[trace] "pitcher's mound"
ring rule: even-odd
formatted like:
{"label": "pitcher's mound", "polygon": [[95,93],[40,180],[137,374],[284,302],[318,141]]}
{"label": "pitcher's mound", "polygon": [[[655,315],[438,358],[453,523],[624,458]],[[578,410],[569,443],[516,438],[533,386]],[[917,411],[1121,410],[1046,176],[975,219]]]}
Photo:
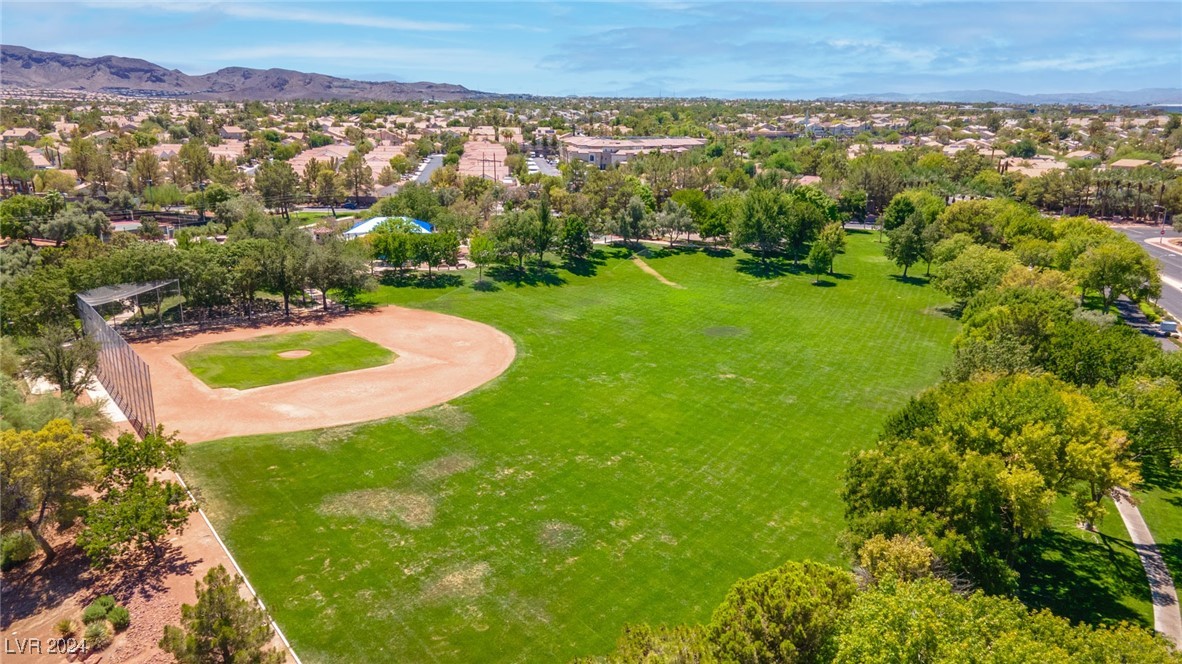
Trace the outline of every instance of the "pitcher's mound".
{"label": "pitcher's mound", "polygon": [[312,351],[301,349],[294,350],[291,350],[278,353],[278,357],[285,359],[296,359],[306,357],[310,355]]}

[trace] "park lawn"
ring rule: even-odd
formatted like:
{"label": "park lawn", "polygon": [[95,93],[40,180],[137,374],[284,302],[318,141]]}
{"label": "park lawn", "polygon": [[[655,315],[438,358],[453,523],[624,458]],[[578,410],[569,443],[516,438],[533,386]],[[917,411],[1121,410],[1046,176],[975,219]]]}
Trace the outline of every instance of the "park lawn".
{"label": "park lawn", "polygon": [[681,288],[668,287],[620,256],[518,282],[502,279],[489,291],[470,288],[475,273],[451,273],[420,288],[385,286],[366,296],[371,303],[405,304],[485,322],[512,335],[519,353],[513,367],[493,382],[443,406],[384,421],[326,430],[213,441],[191,446],[183,472],[201,491],[204,507],[300,656],[307,662],[418,661],[549,662],[608,652],[626,623],[705,623],[732,583],[795,558],[847,564],[834,540],[843,526],[840,479],[847,452],[872,445],[886,415],[938,379],[958,324],[942,312],[948,300],[919,279],[900,280],[872,234],[854,233],[832,276],[819,286],[784,262],[766,268],[746,255],[651,251],[644,260]]}
{"label": "park lawn", "polygon": [[[211,343],[177,355],[177,359],[208,386],[215,388],[233,388],[242,390],[326,375],[380,366],[394,361],[396,354],[382,346],[356,336],[346,330],[322,330],[285,333],[262,336],[246,340]],[[280,352],[311,351],[306,357],[280,358]]]}

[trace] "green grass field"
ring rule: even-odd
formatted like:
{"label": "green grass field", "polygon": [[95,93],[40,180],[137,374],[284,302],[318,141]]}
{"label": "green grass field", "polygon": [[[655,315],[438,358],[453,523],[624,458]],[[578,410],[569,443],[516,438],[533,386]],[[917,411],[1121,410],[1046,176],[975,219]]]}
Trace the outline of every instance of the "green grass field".
{"label": "green grass field", "polygon": [[846,452],[872,445],[885,415],[937,379],[958,325],[940,311],[947,299],[918,280],[900,281],[872,235],[856,233],[823,287],[802,273],[762,279],[746,256],[716,257],[694,252],[649,256],[646,262],[683,288],[671,288],[620,257],[528,284],[499,283],[492,293],[445,281],[436,288],[383,288],[369,296],[374,303],[405,304],[486,322],[513,336],[519,357],[502,378],[444,406],[384,422],[311,432],[221,440],[191,447],[185,477],[198,486],[210,516],[302,658],[309,662],[408,661],[554,662],[609,651],[626,622],[693,623],[705,621],[733,582],[796,558],[845,564],[834,540],[844,525],[839,491]]}
{"label": "green grass field", "polygon": [[[188,369],[210,387],[246,389],[378,366],[394,361],[396,354],[379,345],[356,336],[345,330],[324,330],[286,333],[262,336],[242,341],[230,341],[207,344],[176,356]],[[283,358],[279,353],[303,350],[311,353],[303,357]]]}

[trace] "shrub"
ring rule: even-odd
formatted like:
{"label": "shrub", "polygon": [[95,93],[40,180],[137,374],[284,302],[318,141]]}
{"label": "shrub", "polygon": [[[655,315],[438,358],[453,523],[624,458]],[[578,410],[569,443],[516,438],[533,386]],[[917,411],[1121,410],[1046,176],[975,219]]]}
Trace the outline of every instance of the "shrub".
{"label": "shrub", "polygon": [[5,534],[0,542],[0,570],[7,571],[31,559],[37,548],[36,542],[28,532],[24,531]]}
{"label": "shrub", "polygon": [[96,602],[89,605],[83,610],[82,620],[84,624],[90,625],[97,622],[105,620],[107,613],[107,609]]}
{"label": "shrub", "polygon": [[117,605],[115,597],[108,595],[98,597],[92,604],[102,606],[105,612],[108,612]]}
{"label": "shrub", "polygon": [[95,650],[100,650],[110,645],[112,638],[111,633],[105,622],[96,622],[89,625],[84,632],[84,638],[87,648]]}
{"label": "shrub", "polygon": [[64,619],[55,624],[55,630],[60,637],[64,638],[73,636],[75,632],[75,624],[73,620],[69,619]]}
{"label": "shrub", "polygon": [[122,631],[128,627],[130,623],[130,616],[129,612],[125,607],[117,605],[108,612],[107,618],[116,631]]}

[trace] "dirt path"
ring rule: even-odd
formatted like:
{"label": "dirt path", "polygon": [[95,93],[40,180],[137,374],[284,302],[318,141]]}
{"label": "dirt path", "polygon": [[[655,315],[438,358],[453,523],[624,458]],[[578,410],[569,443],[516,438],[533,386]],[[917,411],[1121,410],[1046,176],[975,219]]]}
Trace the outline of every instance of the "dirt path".
{"label": "dirt path", "polygon": [[1164,635],[1177,645],[1182,647],[1182,615],[1179,611],[1177,592],[1172,578],[1152,535],[1139,510],[1132,502],[1127,491],[1123,489],[1116,489],[1114,493],[1114,499],[1119,512],[1142,563],[1149,581],[1154,613],[1154,626],[1156,631]]}
{"label": "dirt path", "polygon": [[633,255],[632,260],[641,270],[649,274],[662,283],[674,288],[683,289],[683,286],[668,279],[637,255]]}
{"label": "dirt path", "polygon": [[[157,421],[170,430],[178,430],[186,442],[199,442],[229,436],[287,432],[362,422],[400,415],[447,402],[495,378],[508,368],[516,354],[510,337],[488,325],[448,315],[398,307],[387,307],[319,322],[247,328],[134,344],[135,351],[150,365]],[[244,390],[210,388],[194,376],[174,356],[203,344],[248,338],[303,329],[345,329],[396,352],[399,358],[389,365]]]}

